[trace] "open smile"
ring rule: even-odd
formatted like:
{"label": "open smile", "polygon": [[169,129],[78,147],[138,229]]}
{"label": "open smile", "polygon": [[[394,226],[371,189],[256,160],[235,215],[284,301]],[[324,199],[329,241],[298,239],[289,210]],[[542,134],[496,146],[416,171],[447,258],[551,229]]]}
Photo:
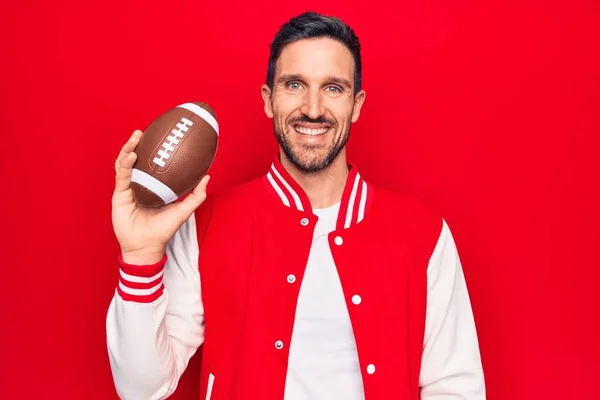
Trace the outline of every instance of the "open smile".
{"label": "open smile", "polygon": [[298,123],[293,125],[294,130],[298,133],[302,135],[311,136],[318,136],[326,134],[331,128],[331,126],[327,124],[310,124]]}

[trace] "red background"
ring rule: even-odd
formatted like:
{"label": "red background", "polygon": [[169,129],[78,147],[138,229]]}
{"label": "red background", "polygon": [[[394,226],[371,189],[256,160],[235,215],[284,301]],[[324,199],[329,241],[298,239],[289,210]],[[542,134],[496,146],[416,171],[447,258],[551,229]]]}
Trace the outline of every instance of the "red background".
{"label": "red background", "polygon": [[[599,10],[597,1],[427,0],[416,2],[331,2],[313,9],[341,16],[354,27],[362,40],[367,98],[360,121],[353,127],[349,155],[370,182],[410,194],[444,214],[454,232],[463,261],[477,323],[490,400],[552,400],[597,398],[599,343],[596,325],[600,204],[596,153],[599,149]],[[2,137],[1,259],[3,278],[0,353],[0,398],[55,398],[78,399],[115,398],[105,344],[104,317],[117,281],[116,248],[110,220],[110,198],[113,186],[113,160],[134,128],[144,129],[155,116],[178,103],[193,100],[207,101],[215,107],[223,131],[210,189],[215,190],[264,173],[275,146],[270,122],[263,113],[259,87],[265,76],[269,42],[279,25],[294,14],[321,3],[249,2],[240,0],[216,2],[170,0],[162,8],[141,0],[94,1],[3,1],[0,7],[1,72],[0,77],[0,129]],[[198,356],[194,358],[174,398],[197,399]]]}

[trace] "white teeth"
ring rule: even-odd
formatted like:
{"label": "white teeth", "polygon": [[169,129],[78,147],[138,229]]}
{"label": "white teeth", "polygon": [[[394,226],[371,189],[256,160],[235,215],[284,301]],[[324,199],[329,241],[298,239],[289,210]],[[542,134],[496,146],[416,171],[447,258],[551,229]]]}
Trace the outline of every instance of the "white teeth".
{"label": "white teeth", "polygon": [[312,129],[303,127],[295,127],[296,132],[306,135],[320,135],[325,133],[330,129],[328,128]]}

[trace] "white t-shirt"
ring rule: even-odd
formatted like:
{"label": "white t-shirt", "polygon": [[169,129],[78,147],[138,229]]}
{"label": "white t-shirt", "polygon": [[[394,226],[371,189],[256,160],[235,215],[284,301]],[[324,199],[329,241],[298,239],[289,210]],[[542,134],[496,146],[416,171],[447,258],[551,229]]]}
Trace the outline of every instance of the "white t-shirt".
{"label": "white t-shirt", "polygon": [[330,207],[312,210],[319,218],[314,231],[313,242],[298,299],[295,322],[290,347],[288,368],[284,400],[306,400],[331,399],[360,400],[364,399],[362,380],[356,346],[350,319],[338,273],[329,247],[328,234],[335,229],[340,202]]}

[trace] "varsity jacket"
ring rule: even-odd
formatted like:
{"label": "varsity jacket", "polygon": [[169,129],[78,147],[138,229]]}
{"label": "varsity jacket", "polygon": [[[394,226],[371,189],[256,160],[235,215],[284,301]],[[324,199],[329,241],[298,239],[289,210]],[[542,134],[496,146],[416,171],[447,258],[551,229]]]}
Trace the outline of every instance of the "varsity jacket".
{"label": "varsity jacket", "polygon": [[[311,246],[316,217],[305,193],[276,159],[265,176],[221,193],[210,196],[170,241],[165,257],[158,264],[145,266],[127,265],[119,258],[120,280],[107,316],[107,337],[110,362],[117,391],[123,399],[164,399],[172,394],[191,356],[203,344],[200,384],[200,400],[283,400],[289,351],[299,290]],[[429,398],[484,400],[484,386],[474,322],[458,256],[445,221],[416,202],[394,193],[374,187],[364,180],[355,166],[351,165],[341,202],[336,230],[329,234],[328,241],[342,287],[355,338],[366,400],[415,400]],[[434,261],[441,267],[453,269],[446,273],[450,282],[432,305],[428,294],[435,290],[437,276],[428,271]],[[462,389],[453,393],[452,384]]]}

